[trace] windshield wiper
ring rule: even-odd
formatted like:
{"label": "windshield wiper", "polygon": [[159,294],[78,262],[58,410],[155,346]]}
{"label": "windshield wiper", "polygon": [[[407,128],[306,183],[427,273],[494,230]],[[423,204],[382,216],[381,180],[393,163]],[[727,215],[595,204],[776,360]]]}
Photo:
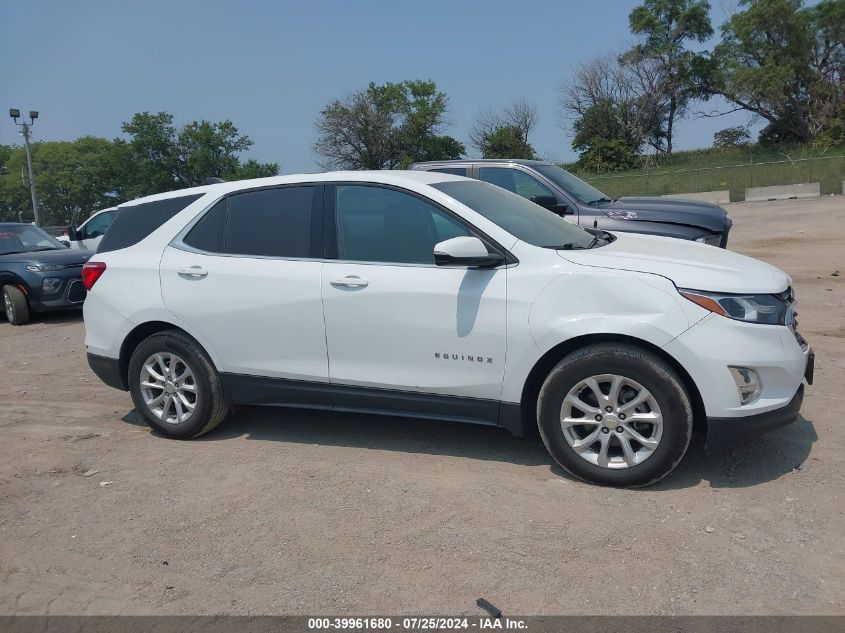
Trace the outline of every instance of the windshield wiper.
{"label": "windshield wiper", "polygon": [[584,204],[591,205],[600,202],[612,202],[614,201],[604,195],[603,197],[593,200],[587,202]]}
{"label": "windshield wiper", "polygon": [[573,243],[566,243],[562,245],[550,246],[546,247],[555,250],[578,250],[586,248],[581,245]]}

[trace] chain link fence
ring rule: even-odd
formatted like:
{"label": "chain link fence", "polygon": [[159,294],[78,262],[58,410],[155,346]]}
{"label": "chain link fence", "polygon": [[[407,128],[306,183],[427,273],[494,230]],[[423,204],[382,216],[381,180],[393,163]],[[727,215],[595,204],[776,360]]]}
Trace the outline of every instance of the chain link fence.
{"label": "chain link fence", "polygon": [[744,201],[746,188],[820,182],[821,195],[842,194],[845,177],[845,155],[754,162],[753,158],[746,163],[675,170],[657,167],[640,171],[615,174],[600,174],[578,173],[580,177],[611,197],[628,196],[655,196],[728,190],[732,201]]}

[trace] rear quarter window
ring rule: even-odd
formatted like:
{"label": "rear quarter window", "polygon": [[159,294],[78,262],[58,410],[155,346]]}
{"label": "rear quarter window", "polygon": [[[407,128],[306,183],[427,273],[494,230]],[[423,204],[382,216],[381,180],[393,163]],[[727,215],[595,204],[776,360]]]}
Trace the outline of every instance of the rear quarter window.
{"label": "rear quarter window", "polygon": [[118,209],[112,222],[99,245],[97,252],[101,253],[123,249],[138,243],[182,210],[205,194],[194,194],[196,195],[183,196],[125,207]]}

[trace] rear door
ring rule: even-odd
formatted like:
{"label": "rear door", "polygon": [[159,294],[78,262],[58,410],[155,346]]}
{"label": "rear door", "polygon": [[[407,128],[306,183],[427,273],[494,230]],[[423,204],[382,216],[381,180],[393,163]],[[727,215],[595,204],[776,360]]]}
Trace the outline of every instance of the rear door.
{"label": "rear door", "polygon": [[[421,196],[385,186],[342,183],[326,187],[328,252],[338,258],[324,263],[322,286],[333,396],[337,407],[384,408],[434,417],[440,414],[477,421],[495,422],[503,377],[506,334],[506,270],[436,266],[432,253],[435,243],[474,232],[463,221]],[[459,396],[465,399],[445,399],[441,396]]]}
{"label": "rear door", "polygon": [[[227,196],[208,209],[197,222],[165,250],[160,267],[162,291],[165,304],[175,316],[189,325],[213,351],[223,372],[241,378],[237,384],[251,389],[250,377],[328,382],[325,332],[320,290],[321,274],[322,185],[306,184],[249,190]],[[237,397],[241,402],[255,400],[241,394]]]}

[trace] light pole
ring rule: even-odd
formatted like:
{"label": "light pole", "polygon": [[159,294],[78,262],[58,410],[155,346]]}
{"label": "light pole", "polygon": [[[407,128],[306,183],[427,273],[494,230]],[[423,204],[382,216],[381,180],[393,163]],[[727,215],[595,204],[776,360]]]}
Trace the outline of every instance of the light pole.
{"label": "light pole", "polygon": [[[25,119],[21,115],[20,110],[16,109],[10,109],[9,113],[15,124],[22,128],[21,134],[24,138],[29,176],[32,204],[35,224],[40,226],[41,221],[37,198],[35,180],[30,147],[31,129],[39,115],[38,111],[29,111],[30,122],[26,123]],[[18,118],[23,120],[19,123]]]}

